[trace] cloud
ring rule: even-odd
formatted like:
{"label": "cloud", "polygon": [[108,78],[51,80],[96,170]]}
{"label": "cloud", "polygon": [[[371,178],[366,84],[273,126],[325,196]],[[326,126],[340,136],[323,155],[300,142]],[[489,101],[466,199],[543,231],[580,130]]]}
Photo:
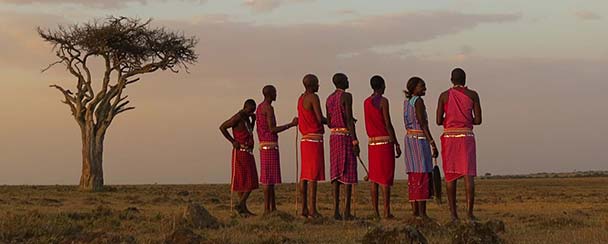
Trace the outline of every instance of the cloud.
{"label": "cloud", "polygon": [[[232,20],[221,16],[203,17],[187,21],[152,21],[153,25],[158,25],[199,37],[199,63],[192,67],[190,75],[164,72],[143,76],[141,81],[126,91],[137,109],[120,116],[110,129],[105,146],[104,169],[109,184],[126,183],[180,183],[225,182],[229,179],[229,146],[217,130],[218,125],[239,108],[245,98],[261,99],[260,87],[273,82],[280,92],[275,106],[278,121],[285,122],[295,115],[295,99],[300,93],[302,75],[315,72],[321,79],[321,98],[333,89],[329,78],[336,71],[346,72],[352,82],[351,89],[357,101],[355,112],[358,117],[362,117],[361,100],[370,93],[368,81],[371,74],[382,74],[388,82],[387,95],[391,100],[394,115],[401,113],[400,101],[402,81],[413,75],[421,75],[428,83],[430,96],[447,85],[447,74],[456,63],[452,61],[431,61],[397,53],[379,53],[371,50],[375,47],[426,41],[469,30],[480,24],[516,21],[520,16],[508,14],[468,14],[448,12],[427,12],[423,13],[402,13],[358,18],[354,20],[329,24],[264,25]],[[64,21],[60,16],[36,16],[2,13],[0,20],[11,28],[0,30],[1,61],[12,66],[4,66],[13,73],[4,79],[10,85],[0,91],[0,110],[5,111],[0,147],[4,159],[0,165],[0,183],[77,183],[80,145],[78,131],[58,93],[46,86],[62,76],[71,81],[62,68],[53,69],[57,73],[41,74],[37,71],[54,58],[49,46],[36,37],[35,26],[54,27]],[[466,59],[463,65],[469,73],[474,86],[483,92],[484,106],[489,111],[488,121],[498,114],[506,121],[509,117],[499,113],[490,114],[504,107],[497,107],[503,104],[514,106],[522,100],[505,96],[493,90],[497,83],[504,85],[512,94],[544,92],[536,87],[530,89],[512,85],[512,75],[495,78],[509,62],[492,62]],[[496,120],[491,128],[498,128],[485,133],[479,157],[492,162],[482,166],[493,169],[517,160],[523,149],[502,142],[503,138],[497,131],[512,127],[507,123]],[[548,69],[522,62],[508,69],[525,68],[541,81],[552,80],[553,76],[544,74]],[[282,168],[286,181],[292,180],[293,165],[287,164]],[[293,131],[283,138],[281,148],[293,148],[293,142],[287,138]],[[487,145],[495,145],[507,147],[508,151],[490,150]],[[281,157],[293,159],[293,150],[284,150]],[[25,170],[43,166],[42,175]],[[507,135],[509,142],[520,139],[521,134]],[[525,80],[525,73],[517,73],[517,79]],[[23,154],[24,148],[38,153]],[[359,126],[359,134],[365,135],[363,126]],[[533,129],[544,128],[534,123]],[[513,103],[506,103],[504,99],[510,98]],[[493,156],[487,152],[497,153],[500,157]],[[541,105],[556,106],[547,102]]]}
{"label": "cloud", "polygon": [[[324,65],[319,60],[329,62],[378,47],[405,44],[413,42],[421,42],[464,31],[484,23],[497,23],[517,20],[521,16],[512,14],[466,14],[450,12],[427,12],[423,13],[404,13],[364,17],[338,23],[324,24],[261,25],[247,22],[221,21],[200,19],[198,23],[188,24],[167,22],[167,24],[200,37],[199,50],[202,58],[201,65],[206,74],[225,78],[227,67],[238,67],[240,75],[246,76],[251,75],[271,76],[277,72],[302,72],[302,68],[311,69],[320,69]],[[231,74],[232,78],[238,74]]]}
{"label": "cloud", "polygon": [[579,19],[582,20],[597,20],[601,19],[601,16],[599,14],[586,10],[579,10],[581,11],[577,11],[573,14]]}
{"label": "cloud", "polygon": [[[147,4],[157,2],[165,2],[169,0],[102,0],[104,1],[98,0],[0,0],[0,3],[5,3],[21,5],[25,5],[42,4],[46,5],[59,4],[69,4],[78,5],[95,8],[110,9],[116,9],[124,7],[129,4],[135,3],[138,4]],[[203,3],[207,0],[179,0],[182,1],[186,1],[196,3]]]}
{"label": "cloud", "polygon": [[255,12],[269,12],[279,7],[284,4],[289,3],[295,3],[310,2],[315,0],[245,0],[243,4],[248,7],[252,9]]}

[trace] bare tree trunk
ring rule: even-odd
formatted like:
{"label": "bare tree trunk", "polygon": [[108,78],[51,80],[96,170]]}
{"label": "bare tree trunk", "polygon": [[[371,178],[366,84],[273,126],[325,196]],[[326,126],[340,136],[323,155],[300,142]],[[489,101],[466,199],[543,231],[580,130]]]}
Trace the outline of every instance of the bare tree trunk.
{"label": "bare tree trunk", "polygon": [[103,159],[103,143],[105,135],[105,130],[101,129],[95,127],[92,122],[87,121],[86,124],[82,130],[82,174],[80,180],[80,189],[86,191],[91,191],[95,192],[102,191],[104,183],[103,176],[103,169],[102,165]]}

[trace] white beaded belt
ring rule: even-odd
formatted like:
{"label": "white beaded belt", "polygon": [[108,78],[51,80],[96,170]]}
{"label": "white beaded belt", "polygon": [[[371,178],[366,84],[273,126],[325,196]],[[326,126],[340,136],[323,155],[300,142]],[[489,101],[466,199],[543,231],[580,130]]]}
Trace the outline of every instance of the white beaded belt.
{"label": "white beaded belt", "polygon": [[254,148],[250,147],[244,145],[241,145],[241,148],[238,149],[239,151],[246,152],[250,154],[253,154],[253,149]]}
{"label": "white beaded belt", "polygon": [[323,141],[323,134],[314,133],[310,133],[305,135],[304,135],[301,140],[303,142],[309,142],[322,143]]}
{"label": "white beaded belt", "polygon": [[427,139],[425,134],[423,130],[407,129],[407,131],[406,136],[410,138],[422,140],[426,140]]}
{"label": "white beaded belt", "polygon": [[379,137],[371,137],[367,138],[369,139],[368,145],[372,146],[381,145],[389,144],[390,142],[390,137],[388,136],[381,136]]}
{"label": "white beaded belt", "polygon": [[445,128],[442,137],[449,138],[471,137],[474,137],[474,134],[472,129],[468,128]]}
{"label": "white beaded belt", "polygon": [[266,150],[279,149],[278,143],[276,142],[260,142],[260,150]]}
{"label": "white beaded belt", "polygon": [[331,135],[346,135],[346,136],[350,135],[350,130],[349,132],[348,128],[332,128],[330,129]]}

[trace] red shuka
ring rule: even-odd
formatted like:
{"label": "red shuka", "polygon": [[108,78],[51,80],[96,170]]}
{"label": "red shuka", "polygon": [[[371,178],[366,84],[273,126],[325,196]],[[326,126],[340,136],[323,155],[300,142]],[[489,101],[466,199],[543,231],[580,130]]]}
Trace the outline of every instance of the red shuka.
{"label": "red shuka", "polygon": [[242,149],[233,149],[232,168],[232,185],[231,190],[237,192],[248,192],[259,187],[257,171],[255,159],[252,153],[254,141],[253,140],[253,134],[247,130],[233,130],[233,135],[235,140],[241,144]]}
{"label": "red shuka", "polygon": [[[388,186],[393,186],[395,165],[395,156],[394,145],[392,142],[378,145],[368,145],[369,175],[369,180],[378,184]],[[389,134],[386,128],[386,122],[380,108],[380,102],[383,96],[371,96],[364,101],[365,124],[368,137],[388,137]]]}
{"label": "red shuka", "polygon": [[441,138],[443,167],[445,174],[446,181],[449,182],[464,176],[476,176],[476,148],[475,137],[472,131],[473,127],[473,111],[474,101],[466,95],[464,90],[468,88],[451,88],[448,92],[448,100],[444,105],[445,116],[444,125],[445,131]]}
{"label": "red shuka", "polygon": [[[299,130],[303,136],[300,144],[301,152],[301,173],[300,180],[317,181],[321,181],[325,180],[324,157],[324,150],[323,137],[324,129],[321,121],[318,121],[314,111],[304,109],[303,102],[304,95],[301,95],[298,101],[298,120]],[[321,135],[320,138],[312,139],[307,139],[307,137],[314,134]]]}

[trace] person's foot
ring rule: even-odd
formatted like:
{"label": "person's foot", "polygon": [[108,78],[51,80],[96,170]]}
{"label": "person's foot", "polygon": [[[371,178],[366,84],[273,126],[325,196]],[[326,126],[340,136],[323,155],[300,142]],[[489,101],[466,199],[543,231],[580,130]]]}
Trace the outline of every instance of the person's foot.
{"label": "person's foot", "polygon": [[381,216],[379,212],[377,211],[376,211],[373,216],[374,219],[376,220],[380,220],[381,218]]}
{"label": "person's foot", "polygon": [[451,226],[458,225],[460,223],[460,219],[457,217],[452,217],[450,221],[446,224],[449,226]]}
{"label": "person's foot", "polygon": [[396,218],[395,217],[395,216],[389,213],[390,214],[387,214],[383,217],[388,220]]}
{"label": "person's foot", "polygon": [[335,220],[343,220],[342,216],[338,213],[335,213],[333,217]]}
{"label": "person's foot", "polygon": [[251,216],[258,216],[252,212],[245,206],[244,208],[243,206],[243,211],[247,214]]}
{"label": "person's foot", "polygon": [[420,216],[422,217],[421,218],[425,221],[432,221],[432,220],[428,215],[424,214]]}
{"label": "person's foot", "polygon": [[302,210],[301,215],[300,213],[300,217],[304,218],[308,218],[309,215],[308,210]]}
{"label": "person's foot", "polygon": [[468,220],[472,223],[478,222],[479,220],[478,218],[473,215],[469,215],[468,218]]}
{"label": "person's foot", "polygon": [[343,220],[347,220],[348,221],[356,219],[354,218],[356,217],[350,214],[351,213],[347,213],[343,216]]}
{"label": "person's foot", "polygon": [[248,211],[247,211],[242,207],[244,206],[239,206],[238,204],[235,208],[236,213],[237,211],[238,216],[245,218],[246,218],[250,216],[251,216]]}
{"label": "person's foot", "polygon": [[315,219],[321,218],[323,216],[321,215],[316,211],[315,211],[309,215],[308,218]]}

